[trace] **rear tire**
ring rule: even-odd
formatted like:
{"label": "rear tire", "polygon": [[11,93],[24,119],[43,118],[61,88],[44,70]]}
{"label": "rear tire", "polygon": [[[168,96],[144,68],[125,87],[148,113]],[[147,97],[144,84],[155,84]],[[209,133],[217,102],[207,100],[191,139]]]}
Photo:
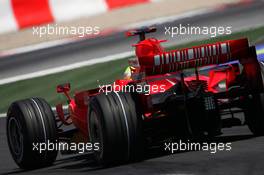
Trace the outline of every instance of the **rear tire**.
{"label": "rear tire", "polygon": [[99,150],[94,152],[95,157],[98,163],[103,165],[116,164],[124,163],[133,160],[138,160],[142,155],[143,148],[142,125],[142,119],[134,101],[130,93],[112,92],[107,95],[103,93],[96,96],[90,101],[89,111],[88,118],[89,123],[88,124],[90,136],[90,141],[94,144],[99,142]]}
{"label": "rear tire", "polygon": [[244,111],[245,117],[245,119],[246,123],[253,134],[258,136],[263,135],[264,135],[264,95],[263,93],[261,94],[255,94],[247,98],[246,102],[245,113]]}
{"label": "rear tire", "polygon": [[7,115],[7,133],[8,145],[12,156],[17,165],[21,168],[26,169],[34,169],[51,165],[55,161],[57,154],[57,150],[48,151],[47,149],[41,152],[35,148],[33,144],[37,144],[50,142],[51,143],[55,143],[57,138],[57,130],[55,118],[51,108],[46,101],[40,98],[32,98],[30,99],[22,100],[12,103],[8,110]]}

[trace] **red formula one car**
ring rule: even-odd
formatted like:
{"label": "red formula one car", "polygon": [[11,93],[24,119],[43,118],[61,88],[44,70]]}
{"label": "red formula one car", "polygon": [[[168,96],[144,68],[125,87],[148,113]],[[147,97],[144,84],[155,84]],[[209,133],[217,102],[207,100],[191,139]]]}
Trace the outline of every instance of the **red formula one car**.
{"label": "red formula one car", "polygon": [[[257,60],[255,46],[249,46],[247,38],[203,45],[179,50],[165,51],[159,44],[163,41],[152,38],[145,39],[145,33],[155,32],[156,28],[146,28],[128,32],[128,36],[140,35],[140,41],[134,45],[137,58],[129,60],[131,72],[131,77],[123,80],[117,80],[110,86],[103,86],[99,88],[75,93],[74,97],[69,96],[70,84],[57,85],[57,92],[65,94],[68,100],[68,113],[64,112],[62,104],[57,104],[55,114],[49,105],[44,99],[34,98],[16,101],[10,107],[7,114],[7,135],[10,150],[15,161],[21,168],[36,168],[51,165],[56,158],[58,149],[53,145],[51,150],[47,147],[40,152],[36,147],[41,143],[51,143],[55,144],[59,142],[89,143],[96,160],[104,165],[127,162],[133,160],[138,160],[143,154],[145,147],[168,138],[186,139],[217,136],[221,134],[221,128],[243,123],[232,115],[243,111],[248,128],[256,135],[264,135],[264,114],[263,73],[262,64]],[[230,118],[226,119],[227,114],[232,114]],[[74,129],[66,130],[67,126]]]}

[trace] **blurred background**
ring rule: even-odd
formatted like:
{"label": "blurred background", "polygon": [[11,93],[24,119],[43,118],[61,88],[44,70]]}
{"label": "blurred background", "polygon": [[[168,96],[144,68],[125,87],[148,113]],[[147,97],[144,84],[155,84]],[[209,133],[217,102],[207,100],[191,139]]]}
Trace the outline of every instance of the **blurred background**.
{"label": "blurred background", "polygon": [[[1,10],[0,15],[1,19],[0,24],[0,51],[4,51],[25,46],[29,46],[49,41],[60,40],[65,38],[74,37],[74,34],[52,34],[40,36],[35,34],[32,27],[39,26],[47,27],[47,23],[52,26],[75,27],[98,27],[100,30],[100,34],[112,33],[119,30],[132,28],[133,27],[141,27],[144,25],[150,25],[159,24],[171,21],[176,21],[172,24],[176,25],[179,21],[174,20],[181,18],[181,19],[198,16],[207,13],[207,19],[199,19],[199,21],[203,21],[204,24],[209,24],[214,17],[208,12],[224,10],[226,7],[233,8],[237,6],[249,6],[256,1],[250,0],[213,0],[209,1],[203,0],[188,0],[184,1],[178,0],[129,0],[125,1],[119,0],[74,0],[76,1],[64,0],[1,0],[0,5]],[[236,23],[236,20],[228,20],[226,16],[221,16],[221,22],[226,19],[225,24]],[[243,18],[243,13],[247,13],[244,11],[240,11],[235,14],[237,15],[241,15],[240,18]],[[214,25],[219,25],[219,21],[215,19]],[[92,37],[89,33],[86,37]]]}

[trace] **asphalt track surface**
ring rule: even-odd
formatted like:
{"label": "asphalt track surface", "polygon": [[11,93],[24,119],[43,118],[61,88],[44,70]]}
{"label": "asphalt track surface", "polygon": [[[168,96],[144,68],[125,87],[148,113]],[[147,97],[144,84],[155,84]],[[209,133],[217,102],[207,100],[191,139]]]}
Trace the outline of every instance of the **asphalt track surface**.
{"label": "asphalt track surface", "polygon": [[[6,118],[0,118],[0,174],[164,174],[189,174],[225,174],[239,175],[243,174],[248,175],[264,175],[264,137],[254,137],[246,126],[224,129],[221,137],[216,140],[220,142],[232,142],[232,151],[224,151],[213,154],[206,151],[193,151],[170,154],[165,154],[162,147],[151,149],[146,155],[144,161],[135,163],[106,168],[102,168],[96,165],[89,154],[82,155],[58,156],[54,166],[33,171],[25,172],[18,168],[12,159],[8,149],[7,144],[5,125]],[[3,78],[20,74],[32,72],[65,64],[69,64],[76,61],[81,61],[97,57],[101,57],[112,54],[128,51],[130,50],[129,44],[134,42],[133,39],[127,39],[121,34],[116,34],[109,37],[86,41],[71,45],[61,47],[8,58],[9,59],[0,59],[0,78]],[[210,15],[199,16],[181,21],[177,21],[165,25],[172,26],[181,23],[186,23],[204,25],[228,25],[232,24],[233,29],[237,30],[264,24],[263,2],[258,2],[249,7],[248,6],[230,9],[224,12],[220,11]],[[170,43],[178,43],[187,41],[179,38],[175,39],[168,38]],[[164,29],[154,35],[164,39]],[[192,40],[196,38],[191,37],[187,40]],[[159,26],[161,30],[165,26]],[[198,38],[202,36],[194,36]]]}
{"label": "asphalt track surface", "polygon": [[[134,50],[131,46],[132,43],[136,43],[138,39],[137,37],[131,38],[126,38],[122,32],[108,36],[94,39],[52,48],[53,49],[45,49],[20,55],[7,57],[8,58],[0,58],[0,79],[8,78],[16,76],[56,67],[64,65],[69,65],[76,62],[79,62],[95,58],[98,58]],[[257,1],[251,4],[220,10],[207,14],[199,15],[192,17],[178,20],[168,23],[157,25],[158,31],[154,34],[150,34],[160,39],[168,39],[167,45],[173,45],[193,41],[199,39],[209,38],[209,36],[201,35],[179,35],[173,38],[168,35],[165,35],[165,27],[176,27],[180,24],[185,25],[190,24],[190,26],[199,26],[203,27],[218,26],[232,26],[232,32],[240,31],[242,30],[264,25],[264,15],[263,11],[264,7],[264,1]]]}
{"label": "asphalt track surface", "polygon": [[221,175],[264,175],[264,169],[263,165],[264,159],[264,137],[253,137],[253,136],[246,126],[236,127],[222,130],[224,134],[220,137],[215,140],[223,143],[232,142],[232,147],[231,151],[223,151],[213,154],[207,151],[195,151],[181,152],[173,154],[169,154],[163,151],[165,147],[157,147],[149,150],[145,157],[145,160],[135,163],[129,164],[106,168],[103,168],[95,164],[90,154],[63,156],[59,155],[54,165],[50,167],[31,171],[23,171],[16,166],[12,159],[7,146],[5,134],[5,119],[1,118],[0,121],[0,136],[1,140],[0,147],[0,174],[79,174],[99,174],[97,175],[106,174],[133,174],[137,175],[142,174],[160,174],[164,175],[166,174],[175,175],[180,174],[195,175],[199,174],[204,175],[208,174]]}

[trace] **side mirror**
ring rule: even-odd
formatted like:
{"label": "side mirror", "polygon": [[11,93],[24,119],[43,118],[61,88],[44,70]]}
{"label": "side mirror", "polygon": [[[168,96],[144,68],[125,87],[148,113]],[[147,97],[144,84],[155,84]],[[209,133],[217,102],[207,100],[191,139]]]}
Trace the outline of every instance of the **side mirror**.
{"label": "side mirror", "polygon": [[70,83],[67,83],[63,84],[57,85],[57,93],[65,93],[69,92],[71,88],[70,87]]}

